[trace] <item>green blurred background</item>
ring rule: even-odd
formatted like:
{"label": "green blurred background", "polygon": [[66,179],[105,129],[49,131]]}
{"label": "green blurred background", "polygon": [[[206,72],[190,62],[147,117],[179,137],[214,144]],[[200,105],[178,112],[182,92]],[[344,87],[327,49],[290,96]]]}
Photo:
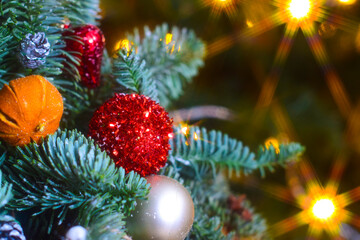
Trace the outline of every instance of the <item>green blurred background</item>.
{"label": "green blurred background", "polygon": [[[360,185],[360,118],[354,113],[354,127],[350,130],[354,137],[350,138],[345,136],[347,129],[347,120],[341,115],[328,87],[325,78],[310,49],[302,32],[300,30],[295,38],[293,47],[285,63],[274,98],[282,108],[294,131],[298,141],[306,147],[306,156],[311,162],[321,182],[325,184],[330,174],[333,164],[340,156],[347,161],[345,171],[340,183],[340,193],[350,190]],[[187,87],[186,93],[176,104],[173,109],[202,105],[217,105],[226,107],[235,112],[237,118],[232,121],[214,120],[215,119],[201,121],[201,125],[226,132],[232,137],[240,139],[254,150],[269,137],[278,137],[285,134],[281,130],[282,126],[273,121],[277,117],[270,111],[265,111],[261,121],[254,121],[255,108],[261,89],[261,84],[271,69],[284,29],[284,24],[249,40],[239,40],[228,49],[206,59],[205,64],[192,84]],[[101,0],[102,14],[101,26],[106,38],[107,48],[111,53],[117,41],[124,38],[126,32],[131,32],[135,26],[141,29],[145,24],[151,27],[166,22],[170,24],[193,29],[199,37],[208,44],[213,43],[216,39],[246,30],[248,20],[255,22],[267,16],[277,9],[268,0],[245,0],[236,2],[233,9],[234,13],[231,17],[222,12],[216,17],[212,13],[212,9],[199,0]],[[344,31],[325,21],[316,25],[327,51],[329,58],[342,81],[350,99],[354,110],[359,109],[360,85],[360,39],[358,30]],[[269,225],[298,213],[299,209],[276,199],[269,194],[262,191],[262,186],[270,184],[287,186],[285,169],[278,169],[275,173],[267,175],[266,179],[261,179],[260,175],[231,181],[235,191],[246,194],[258,210],[268,220]],[[328,11],[358,22],[360,15],[360,2],[347,6],[339,5],[334,1],[328,3]],[[280,237],[279,239],[305,239],[306,227],[301,227]],[[360,216],[360,203],[355,203],[346,208]]]}

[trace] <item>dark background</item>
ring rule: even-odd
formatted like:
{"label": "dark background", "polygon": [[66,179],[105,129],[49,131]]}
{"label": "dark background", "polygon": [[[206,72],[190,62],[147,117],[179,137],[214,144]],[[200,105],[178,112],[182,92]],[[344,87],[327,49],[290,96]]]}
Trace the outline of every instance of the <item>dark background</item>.
{"label": "dark background", "polygon": [[[326,185],[333,164],[340,155],[347,160],[345,171],[341,179],[339,193],[345,192],[360,185],[359,165],[360,141],[360,127],[356,125],[351,131],[355,137],[350,139],[344,137],[347,121],[341,114],[327,86],[325,78],[310,49],[302,32],[300,30],[295,38],[293,47],[284,65],[274,99],[282,106],[296,134],[297,140],[306,147],[306,158],[310,160],[321,182]],[[234,111],[237,117],[234,121],[204,120],[200,124],[211,129],[218,129],[228,133],[232,137],[239,139],[256,151],[259,144],[263,144],[268,137],[279,137],[285,134],[275,123],[270,111],[266,111],[261,121],[254,121],[255,107],[260,93],[261,83],[270,71],[284,30],[283,24],[248,41],[238,41],[227,50],[206,59],[205,64],[192,84],[186,88],[186,93],[176,104],[175,108],[182,108],[200,105],[215,105],[224,106]],[[247,19],[260,20],[277,9],[268,0],[246,0],[235,3],[233,17],[222,13],[215,17],[210,7],[198,0],[101,0],[102,14],[101,26],[106,38],[107,49],[111,52],[117,41],[124,38],[126,32],[131,32],[135,26],[141,29],[145,25],[152,27],[163,22],[193,29],[199,37],[208,44],[213,42],[218,38],[246,30]],[[331,29],[321,35],[330,60],[341,79],[352,103],[353,109],[358,105],[360,94],[360,35],[357,30],[344,31],[331,24]],[[258,173],[255,180],[251,178],[231,179],[234,190],[240,193],[246,193],[257,209],[268,220],[269,226],[301,211],[276,199],[261,190],[264,185],[272,184],[286,187],[285,169],[278,168],[276,172],[262,179]],[[360,3],[347,6],[329,5],[328,11],[358,22],[360,14]],[[304,239],[307,227],[303,227],[284,235],[278,239]],[[355,203],[346,208],[360,216],[360,203]],[[321,23],[317,23],[316,28],[321,29]],[[262,7],[253,8],[255,3]]]}

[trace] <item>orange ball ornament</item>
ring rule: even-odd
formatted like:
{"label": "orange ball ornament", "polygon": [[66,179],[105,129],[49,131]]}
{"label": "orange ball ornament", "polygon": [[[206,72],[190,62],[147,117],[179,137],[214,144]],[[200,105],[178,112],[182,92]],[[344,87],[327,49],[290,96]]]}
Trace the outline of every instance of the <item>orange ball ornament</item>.
{"label": "orange ball ornament", "polygon": [[38,75],[32,75],[22,78],[16,79],[11,81],[0,90],[0,140],[5,142],[10,145],[15,146],[23,146],[30,143],[32,141],[39,143],[43,137],[53,133],[58,129],[63,112],[63,102],[62,97],[57,88],[43,77]]}

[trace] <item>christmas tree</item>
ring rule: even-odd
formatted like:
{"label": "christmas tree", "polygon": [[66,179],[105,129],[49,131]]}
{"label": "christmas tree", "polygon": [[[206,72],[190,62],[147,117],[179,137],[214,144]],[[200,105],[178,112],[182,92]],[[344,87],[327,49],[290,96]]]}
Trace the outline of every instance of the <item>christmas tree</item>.
{"label": "christmas tree", "polygon": [[[308,160],[303,155],[305,147],[293,141],[298,139],[280,102],[275,93],[282,75],[294,75],[295,71],[285,72],[284,64],[299,31],[303,33],[322,71],[339,112],[354,130],[356,118],[340,78],[331,63],[320,37],[332,35],[337,28],[349,31],[357,30],[357,23],[341,16],[342,9],[333,14],[334,3],[306,0],[276,1],[270,4],[263,0],[238,2],[234,0],[170,1],[165,4],[159,1],[100,2],[106,10],[121,9],[116,18],[127,17],[137,11],[136,4],[143,4],[142,10],[157,8],[171,23],[165,23],[150,14],[149,18],[156,20],[147,26],[137,19],[126,21],[126,32],[121,30],[121,37],[109,43],[105,36],[114,29],[107,29],[107,14],[101,13],[99,0],[5,0],[0,2],[1,9],[0,78],[0,127],[1,199],[0,239],[190,239],[270,239],[288,232],[302,225],[310,225],[308,236],[315,238],[324,230],[332,237],[355,239],[356,231],[346,223],[356,224],[357,218],[344,208],[357,200],[358,188],[337,196],[338,182],[345,165],[342,157],[336,163],[328,185],[324,188],[318,183]],[[226,133],[226,127],[208,122],[202,126],[198,121],[208,118],[228,120],[236,115],[226,108],[217,106],[196,106],[201,96],[191,94],[191,84],[198,75],[198,70],[228,74],[229,68],[219,69],[218,63],[210,60],[232,48],[236,42],[242,43],[247,54],[251,52],[265,59],[256,47],[267,45],[255,38],[283,23],[286,28],[269,74],[262,76],[261,61],[251,60],[261,87],[256,105],[240,104],[248,108],[242,116],[252,122],[237,129],[244,132],[244,141],[233,138],[237,131]],[[291,191],[265,184],[261,189],[289,202],[296,202],[302,210],[296,215],[276,224],[266,219],[257,208],[274,208],[271,204],[264,206],[252,204],[243,191],[236,190],[238,181],[252,182],[257,185],[269,178],[275,169],[284,175],[283,166],[286,170]],[[201,23],[192,19],[198,25],[179,20],[181,26],[176,26],[176,17],[190,16],[195,9],[205,9],[209,15],[209,6],[211,19],[204,31],[200,29]],[[224,37],[214,24],[224,19],[243,24]],[[227,85],[209,74],[209,85],[216,79],[214,93],[232,90],[237,84]],[[298,100],[296,106],[289,109],[297,114],[306,104],[306,98]],[[236,103],[233,97],[229,100],[211,99],[212,104]],[[212,42],[206,42],[197,36],[200,31],[204,37],[216,36]],[[213,130],[212,125],[220,126],[225,131]],[[301,187],[301,178],[305,178],[306,188]],[[258,148],[248,147],[245,140]],[[338,3],[350,6],[354,2]],[[265,131],[275,126],[276,131]],[[357,145],[353,137],[350,143]],[[341,157],[347,154],[339,150]]]}

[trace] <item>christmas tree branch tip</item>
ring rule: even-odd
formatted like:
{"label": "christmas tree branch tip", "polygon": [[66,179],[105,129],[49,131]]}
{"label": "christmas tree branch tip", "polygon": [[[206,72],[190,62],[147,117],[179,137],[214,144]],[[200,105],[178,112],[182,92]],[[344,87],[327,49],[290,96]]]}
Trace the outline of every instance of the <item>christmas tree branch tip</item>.
{"label": "christmas tree branch tip", "polygon": [[156,86],[156,83],[151,76],[145,60],[141,60],[139,56],[134,48],[126,49],[128,48],[120,48],[115,55],[113,62],[113,74],[117,83],[131,91],[131,92],[150,97],[153,100],[158,102],[158,90]]}
{"label": "christmas tree branch tip", "polygon": [[205,55],[205,46],[203,42],[197,38],[194,32],[184,28],[181,29],[175,26],[171,28],[166,24],[156,26],[152,32],[146,25],[144,28],[144,37],[141,37],[139,32],[136,28],[133,34],[127,34],[125,48],[129,49],[134,48],[141,61],[145,60],[146,64],[146,69],[148,69],[150,78],[154,80],[158,95],[159,100],[162,106],[167,107],[175,100],[179,98],[183,93],[184,88],[197,74],[200,67],[204,64],[203,60]]}
{"label": "christmas tree branch tip", "polygon": [[260,171],[262,177],[264,177],[267,169],[273,172],[275,167],[279,165],[284,167],[288,164],[300,160],[301,156],[305,151],[305,147],[298,143],[292,143],[282,144],[273,144],[262,146],[260,146],[257,155],[256,154],[257,167]]}
{"label": "christmas tree branch tip", "polygon": [[273,170],[275,166],[280,165],[284,166],[287,163],[297,160],[304,151],[304,147],[297,143],[283,144],[279,147],[280,152],[277,153],[273,145],[267,148],[261,147],[257,154],[250,151],[249,147],[244,146],[242,142],[232,138],[225,134],[219,131],[211,131],[195,126],[187,126],[179,125],[174,128],[174,138],[170,140],[171,148],[169,159],[170,164],[184,175],[188,177],[194,177],[201,178],[207,176],[210,172],[214,177],[220,169],[227,169],[231,175],[234,171],[238,175],[241,173],[248,174],[258,169],[264,177],[266,169]]}

